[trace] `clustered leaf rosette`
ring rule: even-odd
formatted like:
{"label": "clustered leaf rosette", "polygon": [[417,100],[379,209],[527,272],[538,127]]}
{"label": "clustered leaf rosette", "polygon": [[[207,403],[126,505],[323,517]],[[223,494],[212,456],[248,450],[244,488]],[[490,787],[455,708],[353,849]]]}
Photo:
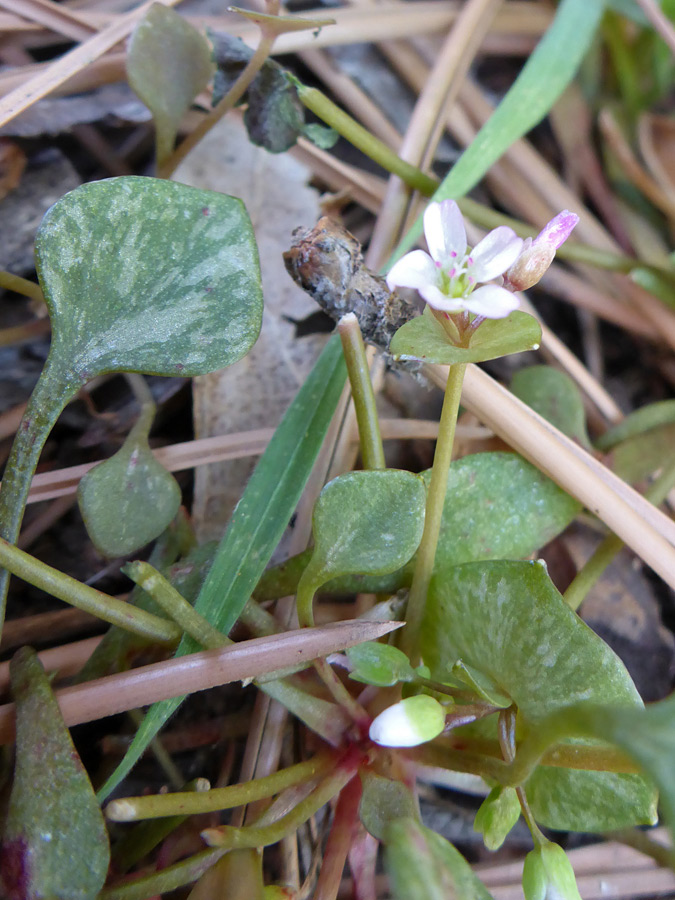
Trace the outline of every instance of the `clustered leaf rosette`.
{"label": "clustered leaf rosette", "polygon": [[[455,200],[430,203],[424,214],[424,232],[429,252],[415,250],[401,258],[392,268],[387,277],[388,288],[404,287],[416,289],[431,308],[448,313],[460,313],[466,311],[482,318],[505,318],[520,305],[512,291],[525,289],[538,282],[551,263],[559,246],[566,240],[578,221],[578,216],[565,210],[548,223],[536,238],[523,241],[509,226],[499,226],[488,233],[473,249],[468,248],[464,220]],[[501,283],[492,283],[497,278]]]}

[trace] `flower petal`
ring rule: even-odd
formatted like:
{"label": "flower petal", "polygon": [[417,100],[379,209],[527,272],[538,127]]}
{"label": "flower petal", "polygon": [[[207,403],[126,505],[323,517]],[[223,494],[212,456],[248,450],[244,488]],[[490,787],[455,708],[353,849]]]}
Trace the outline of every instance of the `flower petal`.
{"label": "flower petal", "polygon": [[558,249],[568,238],[579,220],[579,216],[567,210],[564,210],[548,222],[534,240],[534,244],[548,244],[554,249]]}
{"label": "flower petal", "polygon": [[463,301],[463,306],[471,312],[489,318],[504,318],[520,306],[518,298],[504,288],[490,284],[478,288]]}
{"label": "flower petal", "polygon": [[465,307],[463,297],[451,297],[445,294],[438,288],[430,283],[418,288],[419,293],[430,307],[447,312],[455,312],[463,310]]}
{"label": "flower petal", "polygon": [[421,250],[416,250],[406,255],[396,262],[386,277],[388,287],[392,290],[396,287],[405,287],[418,289],[429,284],[436,285],[438,277],[438,270],[432,258],[425,252]]}
{"label": "flower petal", "polygon": [[457,204],[454,200],[445,200],[439,203],[430,203],[427,207],[424,214],[424,232],[428,248],[433,260],[444,264],[456,257],[461,257],[465,253],[467,244],[465,227],[462,215]]}
{"label": "flower petal", "polygon": [[520,254],[523,244],[522,239],[518,237],[512,229],[506,226],[500,226],[487,234],[476,246],[470,254],[469,275],[479,282],[488,281],[500,275],[513,264]]}

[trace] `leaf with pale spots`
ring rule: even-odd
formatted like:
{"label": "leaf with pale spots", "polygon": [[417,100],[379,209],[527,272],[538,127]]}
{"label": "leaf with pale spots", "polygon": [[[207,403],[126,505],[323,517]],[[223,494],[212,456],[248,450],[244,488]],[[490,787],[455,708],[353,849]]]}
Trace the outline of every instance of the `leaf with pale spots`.
{"label": "leaf with pale spots", "polygon": [[[453,664],[459,659],[489,677],[499,690],[517,705],[520,734],[525,737],[553,712],[584,702],[606,705],[622,709],[641,709],[641,700],[622,662],[611,649],[569,608],[549,578],[543,563],[495,561],[464,564],[437,572],[432,580],[422,630],[422,656],[437,681],[452,675]],[[580,831],[601,831],[654,821],[655,794],[651,783],[642,776],[539,766],[526,784],[526,791],[536,819],[551,828]],[[490,731],[496,740],[494,717],[477,726],[483,735]]]}
{"label": "leaf with pale spots", "polygon": [[415,318],[403,325],[395,334],[389,348],[391,354],[398,359],[417,359],[427,363],[450,365],[457,363],[476,363],[536,348],[541,343],[541,328],[536,319],[524,312],[516,311],[503,319],[487,319],[479,325],[472,336],[469,347],[460,347],[452,343],[444,328],[427,307],[423,315]]}
{"label": "leaf with pale spots", "polygon": [[0,858],[0,869],[6,897],[10,900],[37,900],[41,898],[58,898],[62,900],[94,900],[106,879],[110,854],[106,827],[87,774],[74,747],[43,669],[32,648],[21,648],[13,658],[10,668],[13,694],[16,702],[17,749],[14,779]]}
{"label": "leaf with pale spots", "polygon": [[324,487],[315,505],[313,516],[314,547],[312,557],[300,580],[315,590],[332,578],[353,573],[376,575],[391,572],[403,566],[414,554],[422,537],[426,492],[422,478],[406,471],[389,469],[351,472],[334,479]]}

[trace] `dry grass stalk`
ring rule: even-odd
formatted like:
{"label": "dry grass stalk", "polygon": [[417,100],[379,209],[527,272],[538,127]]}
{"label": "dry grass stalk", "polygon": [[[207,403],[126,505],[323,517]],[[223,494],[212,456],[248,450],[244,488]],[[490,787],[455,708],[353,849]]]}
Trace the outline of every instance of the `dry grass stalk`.
{"label": "dry grass stalk", "polygon": [[[39,658],[47,673],[57,673],[58,679],[63,679],[75,674],[82,668],[101,641],[102,637],[95,637],[55,647],[38,653]],[[0,693],[4,694],[8,692],[10,687],[9,662],[1,662],[0,667]]]}
{"label": "dry grass stalk", "polygon": [[93,34],[98,33],[98,28],[92,25],[76,12],[63,5],[54,3],[49,0],[0,0],[0,6],[15,14],[28,20],[37,23],[54,32],[77,41],[85,41]]}

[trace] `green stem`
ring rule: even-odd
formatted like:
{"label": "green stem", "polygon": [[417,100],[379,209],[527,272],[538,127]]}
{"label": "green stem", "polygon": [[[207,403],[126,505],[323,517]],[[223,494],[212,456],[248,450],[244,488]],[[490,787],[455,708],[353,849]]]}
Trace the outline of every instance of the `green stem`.
{"label": "green stem", "polygon": [[340,320],[337,327],[341,340],[350,383],[358,427],[363,465],[364,469],[385,469],[386,465],[374,393],[364,344],[358,320],[354,313],[349,313]]}
{"label": "green stem", "polygon": [[[580,606],[589,592],[599,579],[607,567],[625,545],[623,541],[614,534],[609,534],[600,544],[586,563],[579,571],[563,595],[565,600],[572,610],[577,610]],[[656,506],[661,504],[675,485],[675,456],[645,493],[646,499]]]}
{"label": "green stem", "polygon": [[[81,385],[81,381],[75,381],[72,375],[62,372],[50,355],[29,400],[13,443],[0,490],[0,535],[12,544],[17,541],[33,476],[44,444],[65,405],[75,396]],[[0,571],[0,636],[4,620],[10,573],[6,568]]]}
{"label": "green stem", "polygon": [[147,562],[135,561],[125,565],[122,570],[128,577],[149,594],[158,605],[181,629],[192,637],[205,649],[215,649],[232,644],[231,640],[220,632],[205,619],[170,583],[160,572]]}
{"label": "green stem", "polygon": [[102,890],[99,894],[97,900],[143,900],[173,891],[182,886],[196,881],[216,862],[223,856],[226,850],[218,848],[203,851],[151,875],[140,878]]}
{"label": "green stem", "polygon": [[450,367],[439,427],[439,432],[429,486],[423,535],[417,554],[415,568],[407,606],[406,625],[403,635],[403,647],[414,667],[419,662],[419,632],[424,612],[429,585],[433,571],[434,562],[441,524],[453,447],[455,431],[466,364],[456,364]]}
{"label": "green stem", "polygon": [[42,337],[50,333],[51,327],[49,319],[45,318],[38,318],[21,325],[0,329],[0,347],[18,345],[32,341]]}
{"label": "green stem", "polygon": [[164,178],[169,178],[187,155],[203,138],[237,103],[243,96],[260,70],[270,54],[277,35],[263,30],[256,50],[244,69],[226,94],[215,107],[185,139],[176,149],[171,156],[158,167],[158,176]]}
{"label": "green stem", "polygon": [[288,834],[292,833],[334,797],[355,774],[357,764],[349,765],[343,764],[339,765],[337,771],[326,779],[286,815],[269,825],[238,828],[230,826],[208,829],[202,832],[202,837],[212,846],[227,849],[241,849],[266,846],[276,843]]}
{"label": "green stem", "polygon": [[24,295],[36,301],[44,303],[44,296],[39,284],[9,272],[0,269],[0,288]]}
{"label": "green stem", "polygon": [[0,563],[6,570],[50,594],[109,623],[154,641],[172,644],[177,643],[183,633],[175,624],[90,587],[36,559],[0,537]]}
{"label": "green stem", "polygon": [[105,811],[108,820],[127,822],[170,816],[194,815],[225,810],[268,798],[288,788],[329,772],[336,762],[333,754],[320,754],[307,761],[286,768],[267,776],[243,783],[201,792],[190,791],[119,799],[109,803]]}

